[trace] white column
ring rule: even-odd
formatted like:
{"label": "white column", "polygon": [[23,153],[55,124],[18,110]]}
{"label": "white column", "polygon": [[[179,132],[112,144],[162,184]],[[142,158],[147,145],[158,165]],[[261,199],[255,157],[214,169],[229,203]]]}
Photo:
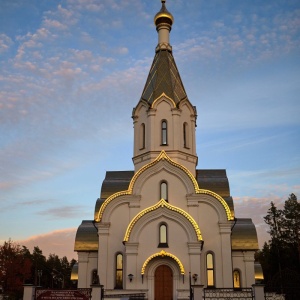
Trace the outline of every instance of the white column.
{"label": "white column", "polygon": [[139,132],[140,128],[138,128],[138,124],[137,120],[138,118],[139,117],[135,116],[133,118],[134,135],[134,151],[133,156],[134,156],[138,155],[139,145],[139,139],[140,135]]}
{"label": "white column", "polygon": [[158,32],[158,44],[169,44],[170,29],[170,25],[166,25],[168,24],[164,25],[159,25]]}
{"label": "white column", "polygon": [[190,261],[190,271],[192,276],[194,275],[192,274],[197,274],[197,283],[202,283],[200,266],[201,254],[201,243],[199,242],[194,242],[192,243],[188,243],[188,250]]}
{"label": "white column", "polygon": [[251,287],[254,283],[255,285],[255,278],[254,261],[255,261],[254,254],[256,252],[252,251],[244,251],[243,253],[243,257],[245,269],[246,274],[245,275],[245,281],[246,287]]}
{"label": "white column", "polygon": [[89,288],[90,281],[89,283],[88,281],[88,252],[78,252],[78,288]]}
{"label": "white column", "polygon": [[266,285],[262,284],[253,284],[252,287],[254,291],[254,299],[257,300],[265,300],[264,287]]}
{"label": "white column", "polygon": [[149,151],[153,151],[158,149],[161,142],[161,132],[160,123],[158,126],[158,132],[155,132],[155,123],[156,109],[150,108],[148,111],[148,116],[147,127],[146,129],[148,134],[146,135],[147,139],[146,143],[149,150]]}
{"label": "white column", "polygon": [[99,300],[103,298],[101,298],[102,294],[101,294],[102,292],[102,288],[103,286],[99,284],[97,285],[91,285],[92,290],[91,297],[92,295],[91,300]]}
{"label": "white column", "polygon": [[180,120],[181,110],[177,109],[178,108],[173,108],[172,111],[172,125],[173,129],[172,134],[172,146],[174,150],[180,150],[182,149],[183,141],[183,124],[181,124]]}
{"label": "white column", "polygon": [[[133,243],[127,242],[125,246],[126,247],[125,251],[126,255],[126,264],[124,268],[124,275],[125,289],[133,289],[137,287],[139,282],[140,279],[141,281],[141,277],[140,270],[137,269],[137,262],[138,248],[139,244],[137,243]],[[131,282],[130,282],[128,277],[129,273],[133,275],[133,278]]]}
{"label": "white column", "polygon": [[24,289],[23,300],[33,300],[34,298],[35,290],[35,286],[31,285],[24,285]]}
{"label": "white column", "polygon": [[222,286],[220,286],[218,282],[217,283],[218,287],[233,287],[232,274],[232,267],[231,246],[231,228],[232,224],[229,222],[225,222],[227,223],[219,223],[220,232],[221,238],[221,244],[222,266],[222,282],[223,280]]}
{"label": "white column", "polygon": [[96,223],[98,228],[99,244],[98,253],[98,257],[102,258],[98,260],[98,274],[100,278],[100,283],[105,286],[106,289],[108,284],[107,280],[108,268],[107,263],[108,265],[108,248],[104,245],[108,245],[109,232],[109,228],[110,224],[108,223]]}
{"label": "white column", "polygon": [[195,300],[202,300],[203,298],[203,293],[204,285],[193,285],[194,299]]}

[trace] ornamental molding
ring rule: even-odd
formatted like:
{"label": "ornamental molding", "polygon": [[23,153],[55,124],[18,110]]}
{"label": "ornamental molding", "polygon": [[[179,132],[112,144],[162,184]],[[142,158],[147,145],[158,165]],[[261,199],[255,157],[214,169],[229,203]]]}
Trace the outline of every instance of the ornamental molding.
{"label": "ornamental molding", "polygon": [[163,93],[153,101],[151,105],[151,108],[155,108],[153,107],[157,104],[155,103],[161,100],[165,100],[165,99],[171,102],[172,103],[174,108],[176,108],[176,104],[173,99],[169,97],[164,93]]}
{"label": "ornamental molding", "polygon": [[149,257],[148,258],[144,263],[141,270],[141,275],[144,275],[145,271],[146,268],[149,262],[153,259],[159,257],[161,258],[168,257],[172,258],[178,264],[181,274],[184,275],[185,273],[184,267],[180,260],[174,255],[163,250],[159,252],[154,254]]}
{"label": "ornamental molding", "polygon": [[165,208],[171,211],[174,211],[184,216],[192,225],[195,231],[197,238],[198,241],[203,241],[202,236],[199,228],[198,225],[192,216],[185,211],[181,209],[170,204],[163,199],[161,199],[158,203],[143,210],[134,217],[128,226],[126,230],[123,242],[124,243],[129,241],[130,235],[135,225],[143,216],[160,208]]}
{"label": "ornamental molding", "polygon": [[209,190],[200,189],[197,181],[191,172],[187,168],[171,159],[163,149],[156,158],[156,159],[140,168],[134,175],[131,180],[129,185],[128,190],[115,193],[108,197],[102,204],[99,210],[95,219],[96,222],[100,222],[102,218],[104,212],[109,203],[115,199],[115,198],[128,195],[132,195],[133,188],[139,176],[148,169],[154,166],[161,161],[166,161],[170,164],[183,171],[190,179],[194,186],[195,194],[200,194],[209,195],[218,200],[222,205],[225,210],[228,220],[234,220],[234,216],[232,215],[229,207],[225,200],[221,196],[214,192]]}

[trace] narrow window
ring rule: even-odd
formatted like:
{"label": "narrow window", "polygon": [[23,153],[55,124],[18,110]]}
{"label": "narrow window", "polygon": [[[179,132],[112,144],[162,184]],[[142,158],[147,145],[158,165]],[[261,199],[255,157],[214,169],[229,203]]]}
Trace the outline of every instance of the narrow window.
{"label": "narrow window", "polygon": [[143,122],[140,127],[140,137],[139,141],[140,149],[144,149],[145,147],[145,125]]}
{"label": "narrow window", "polygon": [[240,273],[240,271],[238,270],[234,270],[233,275],[233,282],[234,288],[241,288]]}
{"label": "narrow window", "polygon": [[123,255],[120,253],[116,255],[116,275],[115,282],[116,280],[115,288],[118,289],[123,289]]}
{"label": "narrow window", "polygon": [[185,148],[188,148],[188,125],[189,124],[185,123],[183,125],[183,143]]}
{"label": "narrow window", "polygon": [[161,224],[159,227],[159,243],[158,247],[161,248],[163,248],[168,247],[167,236],[167,225],[165,224]]}
{"label": "narrow window", "polygon": [[168,187],[167,182],[163,181],[162,183],[161,181],[160,188],[160,200],[163,199],[168,202]]}
{"label": "narrow window", "polygon": [[162,145],[167,145],[167,123],[164,119],[161,124],[161,132],[162,142],[161,140]]}
{"label": "narrow window", "polygon": [[214,280],[214,260],[213,255],[212,253],[208,253],[206,256],[206,260],[207,274],[207,286],[209,287],[213,287],[215,285]]}

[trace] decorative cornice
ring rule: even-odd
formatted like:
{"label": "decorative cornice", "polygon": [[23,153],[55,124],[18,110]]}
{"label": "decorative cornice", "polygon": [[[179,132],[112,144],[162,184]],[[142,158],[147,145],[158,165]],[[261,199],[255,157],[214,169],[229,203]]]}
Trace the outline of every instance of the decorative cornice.
{"label": "decorative cornice", "polygon": [[170,210],[178,213],[184,216],[192,225],[194,229],[197,236],[198,241],[203,241],[202,236],[199,228],[198,225],[191,215],[189,214],[185,211],[181,209],[170,204],[163,199],[161,199],[158,203],[143,210],[134,217],[128,226],[124,237],[123,242],[127,242],[129,239],[131,233],[134,226],[138,221],[141,218],[146,214],[155,210],[165,207]]}
{"label": "decorative cornice", "polygon": [[217,199],[221,203],[225,210],[228,220],[233,220],[234,218],[226,201],[219,195],[209,190],[200,189],[197,181],[191,172],[187,168],[171,159],[164,150],[159,153],[156,159],[140,168],[134,175],[130,182],[128,190],[115,193],[110,196],[104,201],[99,210],[96,220],[98,222],[100,222],[105,209],[110,202],[114,199],[121,196],[128,195],[132,195],[133,187],[138,177],[145,171],[162,160],[165,160],[172,165],[180,169],[187,174],[187,175],[191,180],[194,186],[195,192],[197,194],[204,194],[209,195]]}
{"label": "decorative cornice", "polygon": [[160,99],[164,97],[166,98],[173,104],[174,108],[176,108],[176,104],[173,99],[169,97],[163,92],[163,93],[152,102],[151,107],[152,108],[153,108],[156,102],[160,100]]}
{"label": "decorative cornice", "polygon": [[185,273],[184,267],[180,260],[174,255],[170,253],[166,252],[163,250],[150,256],[144,263],[141,270],[141,275],[144,275],[146,267],[150,261],[154,258],[159,257],[169,257],[175,260],[178,265],[180,269],[181,274],[184,275]]}

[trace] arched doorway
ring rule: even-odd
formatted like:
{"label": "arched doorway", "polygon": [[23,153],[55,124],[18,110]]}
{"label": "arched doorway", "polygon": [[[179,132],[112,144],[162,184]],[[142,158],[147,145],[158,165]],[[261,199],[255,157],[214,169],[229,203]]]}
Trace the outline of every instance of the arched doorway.
{"label": "arched doorway", "polygon": [[173,298],[173,273],[170,267],[166,265],[161,265],[156,268],[155,273],[155,296],[154,300],[172,300]]}

